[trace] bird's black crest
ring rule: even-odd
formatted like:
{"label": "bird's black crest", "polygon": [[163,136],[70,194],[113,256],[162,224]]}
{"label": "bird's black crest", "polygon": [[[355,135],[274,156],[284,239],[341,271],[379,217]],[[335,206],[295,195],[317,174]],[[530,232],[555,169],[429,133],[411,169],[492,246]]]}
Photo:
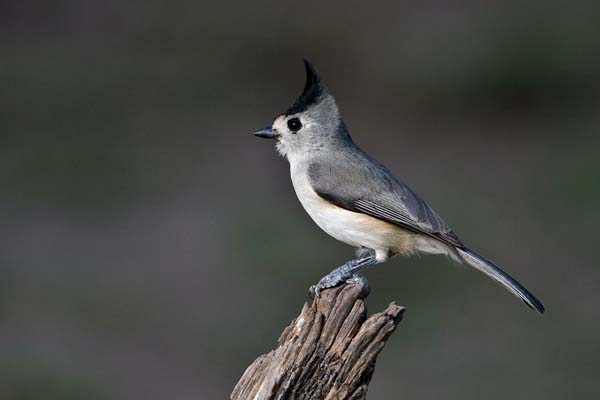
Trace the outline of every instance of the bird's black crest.
{"label": "bird's black crest", "polygon": [[306,82],[302,93],[292,105],[285,111],[284,115],[290,115],[305,111],[310,106],[317,103],[321,97],[326,91],[325,87],[318,75],[316,70],[312,64],[305,59],[303,59],[306,72]]}

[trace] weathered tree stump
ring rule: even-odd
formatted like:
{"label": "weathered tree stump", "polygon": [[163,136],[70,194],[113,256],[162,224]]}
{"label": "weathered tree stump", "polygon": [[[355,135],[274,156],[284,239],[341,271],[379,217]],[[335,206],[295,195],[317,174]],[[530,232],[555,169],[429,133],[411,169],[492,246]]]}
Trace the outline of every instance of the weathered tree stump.
{"label": "weathered tree stump", "polygon": [[366,394],[375,366],[377,356],[401,319],[405,309],[392,302],[385,311],[366,317],[366,309],[363,299],[362,288],[355,284],[347,284],[339,287],[325,290],[310,304],[305,304],[300,314],[283,332],[278,341],[278,347],[270,352],[257,358],[247,369],[233,391],[231,400],[311,399],[339,400],[346,399],[353,400],[366,399]]}

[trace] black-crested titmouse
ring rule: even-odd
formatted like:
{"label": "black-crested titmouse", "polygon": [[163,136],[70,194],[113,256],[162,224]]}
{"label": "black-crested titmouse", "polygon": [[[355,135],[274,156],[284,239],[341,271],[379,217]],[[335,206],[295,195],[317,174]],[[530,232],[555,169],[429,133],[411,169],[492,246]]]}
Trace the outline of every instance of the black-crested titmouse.
{"label": "black-crested titmouse", "polygon": [[305,210],[319,227],[334,238],[359,249],[357,257],[332,271],[311,288],[311,293],[317,295],[321,289],[335,286],[345,281],[365,280],[358,273],[365,268],[385,261],[394,255],[431,254],[445,254],[454,260],[471,266],[495,280],[538,312],[543,313],[544,308],[540,301],[518,282],[490,261],[466,247],[441,217],[404,183],[397,178],[384,166],[372,158],[357,146],[351,138],[333,97],[311,64],[305,60],[306,80],[303,92],[297,100],[269,126],[254,132],[256,136],[275,139],[277,151],[289,161],[292,182],[298,198]]}

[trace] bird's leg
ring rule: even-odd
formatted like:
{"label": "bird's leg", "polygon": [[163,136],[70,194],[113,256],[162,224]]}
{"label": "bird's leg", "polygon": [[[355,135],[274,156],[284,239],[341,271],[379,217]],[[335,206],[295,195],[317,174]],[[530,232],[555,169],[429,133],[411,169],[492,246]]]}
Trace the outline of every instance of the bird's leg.
{"label": "bird's leg", "polygon": [[309,293],[313,298],[318,295],[321,290],[328,288],[334,287],[343,282],[347,282],[361,284],[368,293],[368,283],[365,278],[358,274],[362,270],[378,263],[375,254],[371,254],[366,257],[354,259],[347,262],[343,265],[335,269],[321,279],[317,284],[310,287]]}

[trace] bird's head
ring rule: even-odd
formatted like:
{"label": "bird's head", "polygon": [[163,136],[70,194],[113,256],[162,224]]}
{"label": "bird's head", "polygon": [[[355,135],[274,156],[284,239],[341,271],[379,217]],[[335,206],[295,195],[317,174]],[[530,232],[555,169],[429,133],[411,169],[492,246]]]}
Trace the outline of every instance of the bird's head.
{"label": "bird's head", "polygon": [[276,117],[271,125],[254,132],[255,136],[277,140],[277,148],[280,154],[288,158],[296,157],[325,148],[331,143],[349,139],[347,131],[341,117],[334,98],[320,78],[314,66],[310,62],[303,60],[306,72],[306,82],[302,93],[290,107],[283,113]]}

